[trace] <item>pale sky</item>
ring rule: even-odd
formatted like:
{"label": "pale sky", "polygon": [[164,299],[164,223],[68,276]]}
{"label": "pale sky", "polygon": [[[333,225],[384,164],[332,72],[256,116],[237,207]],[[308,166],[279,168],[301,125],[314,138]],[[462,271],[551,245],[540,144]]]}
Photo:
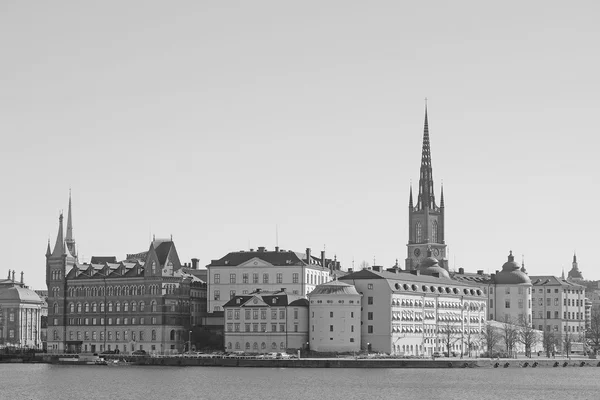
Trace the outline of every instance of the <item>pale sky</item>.
{"label": "pale sky", "polygon": [[45,253],[48,237],[54,246],[60,209],[67,211],[69,187],[73,194],[74,235],[83,261],[94,255],[113,255],[122,260],[126,253],[146,251],[152,234],[162,238],[172,235],[183,263],[196,256],[203,266],[233,250],[275,246],[277,225],[280,248],[336,254],[345,269],[364,260],[388,267],[406,258],[409,187],[418,188],[425,96],[428,100],[433,172],[437,199],[443,179],[450,268],[499,270],[511,249],[519,262],[523,253],[529,274],[558,274],[569,271],[574,250],[585,279],[600,279],[595,250],[598,246],[600,172],[596,165],[600,82],[599,7],[597,1],[412,2],[390,1],[4,1],[0,2],[0,185],[1,241],[4,247],[3,279],[11,268],[25,273],[25,282],[35,289],[45,289]]}

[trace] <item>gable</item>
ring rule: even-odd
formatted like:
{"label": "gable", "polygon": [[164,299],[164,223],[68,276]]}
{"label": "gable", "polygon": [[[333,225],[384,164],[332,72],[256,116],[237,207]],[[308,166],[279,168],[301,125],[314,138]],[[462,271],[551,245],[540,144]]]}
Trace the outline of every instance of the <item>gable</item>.
{"label": "gable", "polygon": [[257,257],[253,257],[253,258],[237,266],[241,268],[248,267],[256,268],[261,267],[270,267],[274,266],[274,265],[268,262]]}
{"label": "gable", "polygon": [[241,307],[265,307],[269,305],[265,303],[261,297],[256,296],[252,296],[252,297],[245,302],[246,303],[241,304]]}

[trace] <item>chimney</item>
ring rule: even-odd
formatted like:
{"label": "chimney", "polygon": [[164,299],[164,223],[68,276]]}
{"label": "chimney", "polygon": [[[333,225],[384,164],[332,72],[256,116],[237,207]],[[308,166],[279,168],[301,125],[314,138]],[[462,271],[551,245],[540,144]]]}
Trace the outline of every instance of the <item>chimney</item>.
{"label": "chimney", "polygon": [[431,276],[439,278],[440,276],[439,272],[435,272],[431,274],[433,275]]}
{"label": "chimney", "polygon": [[420,275],[420,271],[418,270],[411,270],[410,272],[411,274],[419,276]]}
{"label": "chimney", "polygon": [[[353,268],[348,268],[348,273],[353,273]],[[599,285],[600,287],[600,283],[599,281]]]}
{"label": "chimney", "polygon": [[20,275],[21,279],[20,277],[20,283],[23,284],[24,282],[24,278],[23,280],[24,275],[23,271],[21,271]]}
{"label": "chimney", "polygon": [[283,286],[280,290],[280,292],[285,292],[286,290],[285,286],[284,288]]}
{"label": "chimney", "polygon": [[465,268],[461,267],[459,269],[459,274],[464,274],[464,269]]}
{"label": "chimney", "polygon": [[12,280],[14,283],[15,279],[15,270],[12,270]]}
{"label": "chimney", "polygon": [[495,279],[495,275],[493,272],[491,275],[491,280],[493,283]]}
{"label": "chimney", "polygon": [[279,252],[279,246],[276,246],[275,248],[275,252]]}
{"label": "chimney", "polygon": [[311,264],[311,250],[310,248],[306,248],[306,262],[307,264]]}
{"label": "chimney", "polygon": [[484,274],[484,270],[477,270],[477,275],[483,275]]}
{"label": "chimney", "polygon": [[[9,268],[8,273],[8,277],[6,278],[10,280],[11,276],[11,271]],[[600,282],[599,280],[599,284],[600,286]]]}
{"label": "chimney", "polygon": [[257,251],[260,252],[265,252],[265,247],[261,246],[259,246]]}
{"label": "chimney", "polygon": [[381,272],[381,266],[379,266],[373,265],[372,270],[377,272]]}
{"label": "chimney", "polygon": [[321,263],[322,267],[326,267],[325,260],[325,251],[323,251],[325,250],[321,251]]}
{"label": "chimney", "polygon": [[194,269],[194,270],[198,269],[198,265],[199,259],[197,258],[193,258],[191,259],[192,265],[192,269]]}

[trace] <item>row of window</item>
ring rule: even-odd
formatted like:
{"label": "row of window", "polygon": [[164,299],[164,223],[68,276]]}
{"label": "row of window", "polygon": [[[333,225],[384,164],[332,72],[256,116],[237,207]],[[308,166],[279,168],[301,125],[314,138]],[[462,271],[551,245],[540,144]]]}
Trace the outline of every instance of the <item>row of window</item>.
{"label": "row of window", "polygon": [[[564,332],[584,332],[584,328],[579,326],[575,326],[565,325],[563,328]],[[558,325],[554,325],[553,327],[550,325],[546,325],[546,331],[552,331],[550,330],[559,331],[559,329]],[[539,330],[543,330],[543,325],[539,325]]]}
{"label": "row of window", "polygon": [[[503,302],[505,302],[505,308],[507,309],[511,308],[511,300],[509,299],[507,299]],[[524,304],[523,299],[518,299],[518,307],[519,309],[523,309]],[[489,300],[489,305],[490,309],[493,309],[494,307],[494,300],[492,299]],[[531,300],[528,300],[528,308],[531,308]]]}
{"label": "row of window", "polygon": [[[146,322],[144,317],[139,318],[139,320],[134,317],[130,320],[126,317],[122,319],[118,317],[114,319],[114,321],[112,317],[107,319],[103,318],[68,318],[68,325],[71,326],[89,325],[96,326],[94,325],[104,326],[106,320],[106,325],[115,325],[145,325]],[[158,320],[156,317],[151,317],[149,322],[153,325],[156,325]],[[52,319],[54,327],[59,325],[59,320],[57,317]]]}
{"label": "row of window", "polygon": [[[151,295],[158,295],[161,291],[160,285],[151,285],[147,286],[143,285],[133,285],[129,286],[125,285],[126,286],[95,286],[89,287],[85,286],[79,287],[72,287],[68,288],[68,297],[95,297],[114,296],[133,296],[150,294]],[[53,296],[58,297],[60,294],[60,287],[53,287],[52,290]],[[173,292],[175,289],[175,285],[166,285],[166,291]]]}
{"label": "row of window", "polygon": [[[585,315],[581,312],[566,312],[566,310],[563,314],[563,319],[576,320],[583,320]],[[560,317],[559,311],[554,311],[554,319],[559,319]],[[551,311],[546,311],[546,318],[548,319],[552,318],[552,316]],[[542,319],[544,315],[542,311],[539,311],[539,318]]]}
{"label": "row of window", "polygon": [[[106,331],[106,340],[111,341],[113,340],[118,341],[122,340],[125,341],[141,341],[145,340],[145,332],[140,330],[138,335],[138,331],[128,330],[123,331]],[[105,331],[69,331],[69,340],[79,340],[94,341],[96,340],[105,341]],[[169,339],[174,341],[175,340],[180,341],[183,336],[184,336],[181,331],[171,330],[169,335]],[[157,340],[157,330],[151,330],[151,340],[153,341]],[[58,330],[53,330],[53,338],[55,341],[60,340]]]}
{"label": "row of window", "polygon": [[[569,306],[580,307],[584,305],[584,301],[579,299],[570,299],[564,298],[563,301],[563,306]],[[538,302],[539,306],[543,306],[544,304],[544,297],[539,297]],[[550,298],[546,298],[546,305],[551,307],[552,303],[552,299]],[[559,298],[554,298],[554,306],[559,306]]]}
{"label": "row of window", "polygon": [[[145,302],[141,301],[142,302],[123,302],[122,304],[119,302],[114,303],[108,302],[106,307],[108,312],[130,312],[137,312],[139,307],[140,312],[145,311]],[[68,307],[69,313],[88,313],[105,312],[105,303],[101,302],[102,303],[76,303],[69,303]],[[150,304],[150,308],[151,312],[157,312],[157,302],[153,300]],[[59,307],[58,303],[53,303],[53,310],[54,314],[59,314]],[[176,304],[171,304],[170,307],[171,311],[175,311]],[[181,304],[185,307],[189,306],[189,302],[185,302]]]}
{"label": "row of window", "polygon": [[[521,295],[522,294],[524,294],[524,287],[520,286],[517,289],[517,293]],[[511,288],[510,286],[506,286],[505,289],[505,294],[511,294]],[[489,288],[489,293],[492,294],[494,293],[494,288],[492,287]],[[527,287],[527,294],[531,294],[531,287]]]}
{"label": "row of window", "polygon": [[[242,284],[250,284],[250,273],[242,273]],[[266,284],[270,283],[270,273],[262,273],[262,283]],[[229,284],[237,284],[237,274],[233,273],[230,273],[229,280]],[[252,284],[259,284],[260,273],[252,273]],[[213,276],[213,282],[216,284],[220,284],[221,277],[219,273],[215,273]],[[276,283],[283,283],[283,273],[276,273]],[[299,273],[293,273],[292,278],[292,283],[299,283]]]}
{"label": "row of window", "polygon": [[[253,332],[257,333],[262,332],[262,333],[267,332],[267,323],[244,323],[244,332]],[[284,323],[276,324],[278,323],[271,323],[270,326],[271,330],[269,332],[275,333],[276,332],[286,332],[286,324]],[[227,332],[241,332],[241,323],[227,323]],[[294,332],[298,332],[298,325],[296,322],[294,325]]]}
{"label": "row of window", "polygon": [[[260,313],[260,320],[267,320],[267,309],[245,309],[244,312],[244,316],[247,321],[251,319],[258,320],[259,318],[259,311]],[[276,320],[279,312],[279,319],[286,319],[286,314],[285,309],[271,309],[271,319]],[[227,319],[229,320],[233,319],[240,320],[241,310],[237,309],[227,309]],[[297,320],[299,315],[299,309],[295,308],[293,310],[293,319]]]}
{"label": "row of window", "polygon": [[[423,240],[422,223],[418,220],[415,225],[415,242],[420,244]],[[428,239],[433,243],[438,243],[438,226],[437,221],[434,220],[431,225],[431,237]]]}

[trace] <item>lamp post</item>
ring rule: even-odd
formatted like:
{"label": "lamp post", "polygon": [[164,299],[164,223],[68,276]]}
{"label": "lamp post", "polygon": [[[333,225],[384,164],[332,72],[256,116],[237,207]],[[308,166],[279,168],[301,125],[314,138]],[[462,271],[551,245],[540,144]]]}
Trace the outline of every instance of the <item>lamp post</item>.
{"label": "lamp post", "polygon": [[191,356],[191,344],[192,330],[190,330],[189,333],[189,341],[188,352]]}

